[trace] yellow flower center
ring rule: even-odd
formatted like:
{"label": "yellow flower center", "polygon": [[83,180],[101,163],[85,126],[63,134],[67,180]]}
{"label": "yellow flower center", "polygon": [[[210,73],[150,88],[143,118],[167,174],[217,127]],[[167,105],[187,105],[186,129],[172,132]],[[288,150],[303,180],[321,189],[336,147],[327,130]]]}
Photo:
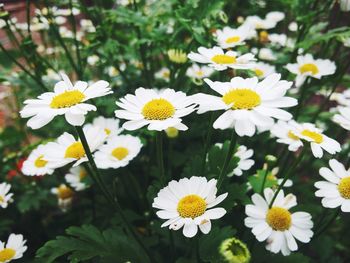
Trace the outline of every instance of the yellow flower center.
{"label": "yellow flower center", "polygon": [[314,132],[306,129],[301,132],[302,135],[310,138],[315,142],[319,144],[323,142],[323,135],[319,133],[315,132]]}
{"label": "yellow flower center", "polygon": [[79,177],[80,181],[84,179],[87,175],[87,173],[85,169],[81,169],[79,173]]}
{"label": "yellow flower center", "polygon": [[0,203],[3,203],[5,200],[3,196],[0,196]]}
{"label": "yellow flower center", "polygon": [[299,68],[299,70],[302,74],[304,73],[311,72],[312,75],[316,75],[319,71],[317,66],[315,64],[309,63],[307,63],[303,65]]}
{"label": "yellow flower center", "polygon": [[81,92],[77,90],[72,90],[74,91],[66,91],[61,94],[54,96],[50,104],[50,107],[56,109],[65,108],[73,106],[82,102],[85,97],[85,95]]}
{"label": "yellow flower center", "polygon": [[85,156],[85,151],[81,142],[74,142],[66,149],[64,158],[70,158],[79,159]]}
{"label": "yellow flower center", "polygon": [[245,109],[250,110],[259,105],[260,105],[261,101],[260,95],[254,91],[249,89],[235,89],[226,93],[222,98],[223,101],[228,105],[229,105],[233,103],[232,109]]}
{"label": "yellow flower center", "polygon": [[255,73],[258,77],[262,77],[264,74],[264,72],[263,71],[259,69],[255,69],[254,71]]}
{"label": "yellow flower center", "polygon": [[346,177],[341,179],[338,185],[338,189],[341,196],[346,199],[350,199],[350,177]]}
{"label": "yellow flower center", "polygon": [[200,70],[196,72],[196,74],[198,77],[202,77],[204,74],[205,73],[201,70]]}
{"label": "yellow flower center", "polygon": [[288,134],[287,135],[290,139],[295,140],[299,140],[299,137],[292,132],[293,131],[288,131]]}
{"label": "yellow flower center", "polygon": [[263,30],[265,31],[261,31],[259,34],[259,37],[261,42],[267,42],[269,40],[268,37],[269,36],[267,31]]}
{"label": "yellow flower center", "polygon": [[49,161],[47,161],[43,159],[44,155],[41,155],[35,160],[34,165],[38,168],[40,168],[45,167],[48,162]]}
{"label": "yellow flower center", "polygon": [[60,199],[66,199],[71,198],[74,194],[74,192],[68,187],[64,185],[60,185],[62,186],[59,186],[57,190],[58,190],[58,193],[57,194]]}
{"label": "yellow flower center", "polygon": [[193,219],[204,214],[207,205],[204,199],[201,197],[197,195],[191,194],[193,195],[188,195],[182,198],[179,202],[177,206],[177,210],[181,217],[186,218],[191,218]]}
{"label": "yellow flower center", "polygon": [[164,72],[163,72],[162,76],[163,74],[163,78],[168,79],[170,76],[170,72],[166,71]]}
{"label": "yellow flower center", "polygon": [[228,44],[231,44],[236,43],[240,41],[240,37],[238,36],[235,36],[227,38],[225,42]]}
{"label": "yellow flower center", "polygon": [[106,128],[104,130],[107,135],[110,135],[111,131],[110,129]]}
{"label": "yellow flower center", "polygon": [[145,104],[145,105],[142,110],[142,113],[146,120],[164,120],[169,118],[173,116],[175,112],[175,107],[168,101],[164,99],[154,99]]}
{"label": "yellow flower center", "polygon": [[15,256],[16,252],[14,249],[8,248],[4,248],[4,249],[0,251],[0,262],[4,262],[10,260]]}
{"label": "yellow flower center", "polygon": [[289,211],[283,208],[279,207],[272,207],[272,208],[268,210],[266,217],[266,221],[273,230],[282,231],[284,231],[290,228],[292,220],[291,219],[291,215]]}
{"label": "yellow flower center", "polygon": [[227,55],[217,55],[213,56],[211,60],[217,64],[234,64],[236,61],[236,57]]}
{"label": "yellow flower center", "polygon": [[112,154],[112,156],[119,160],[121,160],[125,158],[129,153],[129,150],[127,148],[123,147],[118,147],[114,149],[111,154]]}

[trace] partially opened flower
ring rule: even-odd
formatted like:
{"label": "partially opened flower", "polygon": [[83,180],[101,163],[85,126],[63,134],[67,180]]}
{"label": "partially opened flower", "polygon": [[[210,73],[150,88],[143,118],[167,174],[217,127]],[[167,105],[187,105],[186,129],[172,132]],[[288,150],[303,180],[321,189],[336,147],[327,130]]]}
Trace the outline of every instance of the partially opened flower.
{"label": "partially opened flower", "polygon": [[210,76],[214,71],[214,69],[210,67],[206,66],[200,66],[196,64],[193,64],[192,66],[187,69],[186,74],[189,77],[196,79],[202,79]]}
{"label": "partially opened flower", "polygon": [[105,145],[101,146],[98,150],[94,155],[97,167],[103,169],[114,168],[114,169],[128,165],[128,163],[138,155],[142,147],[141,140],[137,137],[129,135],[120,135],[111,137],[110,137]]}
{"label": "partially opened flower", "polygon": [[5,245],[5,242],[0,241],[0,262],[2,263],[6,263],[19,258],[23,257],[23,253],[27,250],[27,246],[25,246],[26,242],[27,241],[23,239],[23,235],[19,234],[14,234],[12,233],[8,238],[8,240]]}
{"label": "partially opened flower", "polygon": [[40,145],[35,149],[33,150],[23,164],[22,171],[24,175],[33,176],[37,176],[49,174],[52,174],[54,170],[49,162],[46,158],[49,148],[45,145]]}
{"label": "partially opened flower", "polygon": [[8,204],[13,201],[12,199],[13,193],[9,193],[10,189],[11,189],[11,185],[7,183],[4,182],[0,184],[0,206],[3,208],[7,208]]}
{"label": "partially opened flower", "polygon": [[250,26],[254,28],[259,30],[264,29],[270,29],[275,27],[277,23],[275,20],[271,19],[263,19],[258,16],[254,15],[255,16],[250,16],[246,17],[245,22],[244,20],[244,25]]}
{"label": "partially opened flower", "polygon": [[262,79],[276,72],[275,67],[269,64],[261,62],[257,62],[253,68],[252,70],[253,70],[256,75],[259,79]]}
{"label": "partially opened flower", "polygon": [[322,205],[327,208],[333,208],[340,207],[343,212],[350,212],[350,169],[346,170],[343,164],[332,158],[329,162],[330,169],[327,167],[322,167],[319,171],[320,175],[327,181],[319,181],[315,183],[315,187],[319,189],[314,193],[318,197],[322,197]]}
{"label": "partially opened flower", "polygon": [[89,86],[87,82],[81,81],[77,81],[74,86],[65,74],[61,74],[62,80],[55,85],[54,92],[46,92],[39,96],[38,99],[31,99],[24,102],[25,106],[20,113],[22,118],[30,118],[27,125],[33,129],[37,129],[42,127],[49,123],[56,115],[64,115],[68,123],[75,126],[80,126],[84,123],[86,114],[90,111],[96,111],[96,106],[84,102],[90,99],[103,96],[112,93],[108,82],[101,80]]}
{"label": "partially opened flower", "polygon": [[334,122],[338,124],[342,127],[347,130],[350,130],[350,108],[348,107],[339,107],[337,108],[339,113],[334,115],[332,119]]}
{"label": "partially opened flower", "polygon": [[264,191],[264,197],[256,193],[252,197],[253,204],[246,205],[245,210],[247,216],[244,221],[246,226],[251,229],[256,238],[260,242],[267,241],[266,249],[274,253],[278,253],[281,252],[285,256],[298,249],[296,239],[304,243],[308,243],[313,235],[311,229],[313,225],[310,214],[305,212],[296,212],[292,213],[288,210],[297,205],[296,198],[293,194],[289,194],[285,196],[282,189],[277,196],[270,209],[269,204],[273,198],[274,192],[271,188],[266,188]]}
{"label": "partially opened flower", "polygon": [[[88,161],[82,142],[80,140],[76,140],[74,136],[66,132],[65,132],[54,142],[49,142],[47,145],[50,150],[47,154],[47,160],[51,163],[54,168],[61,167],[69,163],[75,162],[73,166],[77,166],[82,163]],[[106,137],[105,131],[98,127],[93,127],[89,128],[84,127],[83,130],[89,146],[91,152],[93,152],[102,145]]]}
{"label": "partially opened flower", "polygon": [[81,166],[77,166],[79,167],[73,167],[68,171],[70,172],[66,174],[65,177],[66,182],[76,191],[81,191],[87,188],[88,186],[84,179],[85,179],[87,175],[87,171]]}
{"label": "partially opened flower", "polygon": [[204,177],[199,177],[193,176],[190,178],[183,178],[178,181],[172,180],[167,186],[160,190],[152,205],[153,208],[161,209],[156,213],[159,218],[168,220],[160,227],[168,227],[172,230],[178,230],[183,227],[183,235],[190,238],[197,234],[199,228],[203,234],[209,233],[211,229],[211,220],[221,218],[226,214],[226,210],[223,208],[212,208],[220,203],[227,197],[227,193],[217,196],[216,178],[209,181]]}
{"label": "partially opened flower", "polygon": [[166,89],[162,90],[138,88],[135,92],[135,95],[128,94],[118,102],[115,103],[122,109],[114,111],[117,118],[129,120],[122,125],[127,130],[135,130],[147,125],[149,130],[155,130],[160,131],[165,130],[170,127],[173,127],[179,130],[188,130],[187,126],[183,124],[181,118],[193,112],[196,106],[191,96],[186,96],[186,94],[180,91],[177,92],[172,89]]}
{"label": "partially opened flower", "polygon": [[285,18],[285,14],[283,12],[277,11],[272,11],[268,13],[267,13],[265,17],[266,20],[275,22],[276,23],[280,22],[281,21]]}
{"label": "partially opened flower", "polygon": [[218,30],[215,32],[216,38],[216,40],[220,46],[220,47],[225,49],[234,47],[240,45],[242,45],[246,42],[244,42],[248,36],[249,34],[249,27],[245,25],[244,25],[235,29],[225,26],[222,30]]}
{"label": "partially opened flower", "polygon": [[297,129],[294,130],[294,135],[299,138],[310,143],[311,148],[313,155],[317,158],[321,158],[323,155],[323,150],[324,150],[331,154],[334,154],[341,151],[341,148],[339,143],[335,140],[323,134],[323,131],[315,126],[314,124],[308,123],[303,123],[298,125]]}
{"label": "partially opened flower", "polygon": [[170,79],[170,70],[167,68],[163,67],[163,68],[159,70],[159,71],[155,73],[155,77],[159,79],[161,79],[165,81],[169,81]]}
{"label": "partially opened flower", "polygon": [[249,53],[242,55],[238,55],[238,53],[234,51],[229,51],[225,52],[219,47],[208,48],[200,47],[198,49],[198,53],[191,52],[188,56],[189,59],[198,63],[208,64],[208,65],[216,70],[220,71],[224,70],[228,68],[239,69],[250,69],[254,67],[254,63],[255,59],[253,54]]}
{"label": "partially opened flower", "polygon": [[237,150],[234,156],[239,158],[239,160],[237,164],[237,166],[233,171],[233,172],[228,174],[229,177],[234,176],[232,175],[240,176],[244,173],[242,172],[248,170],[254,165],[255,161],[250,158],[253,156],[254,152],[252,149],[248,149],[246,146],[242,145],[240,145]]}
{"label": "partially opened flower", "polygon": [[288,120],[292,118],[291,114],[284,110],[280,109],[297,105],[297,100],[293,98],[285,96],[287,90],[291,87],[292,83],[280,79],[280,74],[271,74],[260,83],[256,77],[244,79],[240,77],[235,77],[229,82],[214,82],[206,78],[205,81],[212,89],[220,94],[220,96],[209,95],[200,93],[196,95],[196,100],[199,105],[198,113],[200,114],[209,111],[224,110],[225,112],[214,122],[213,127],[216,129],[223,129],[234,128],[236,132],[239,136],[254,136],[257,126],[265,127],[269,127],[274,123],[273,118],[284,120]]}
{"label": "partially opened flower", "polygon": [[104,130],[107,136],[108,137],[109,137],[120,134],[123,130],[120,126],[120,122],[118,119],[114,118],[106,118],[102,116],[100,116],[95,118],[94,117],[92,124],[87,124],[83,126],[87,128],[88,129],[90,129],[91,126],[97,127]]}
{"label": "partially opened flower", "polygon": [[314,59],[310,53],[305,55],[301,55],[297,57],[297,63],[293,64],[287,64],[286,67],[293,74],[297,75],[296,80],[296,86],[298,87],[302,85],[308,76],[313,78],[320,79],[321,77],[334,74],[336,70],[336,66],[335,63],[327,59]]}
{"label": "partially opened flower", "polygon": [[70,188],[64,184],[62,184],[57,187],[51,189],[51,193],[56,195],[58,199],[58,205],[62,211],[66,211],[71,206],[73,199],[74,195],[74,191]]}
{"label": "partially opened flower", "polygon": [[298,150],[299,148],[303,146],[303,143],[301,139],[296,135],[299,124],[297,123],[293,120],[287,122],[279,120],[271,129],[271,134],[276,137],[277,137],[277,141],[278,143],[282,143],[288,145],[288,150],[294,152]]}

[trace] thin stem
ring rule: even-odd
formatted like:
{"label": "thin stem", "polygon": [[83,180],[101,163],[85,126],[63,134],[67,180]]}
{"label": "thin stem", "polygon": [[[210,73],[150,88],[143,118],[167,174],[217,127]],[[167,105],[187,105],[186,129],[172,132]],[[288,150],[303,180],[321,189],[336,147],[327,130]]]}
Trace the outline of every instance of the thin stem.
{"label": "thin stem", "polygon": [[266,181],[266,180],[268,173],[269,169],[268,164],[268,162],[266,168],[264,175],[263,180],[261,187],[260,194],[262,195],[263,193]]}
{"label": "thin stem", "polygon": [[157,159],[159,171],[160,180],[164,186],[166,181],[164,169],[163,150],[163,143],[162,132],[157,132],[156,139],[156,144],[157,150],[156,148],[157,154]]}
{"label": "thin stem", "polygon": [[341,210],[340,207],[336,209],[328,222],[321,227],[317,232],[316,230],[315,236],[314,234],[313,239],[317,237],[323,233],[334,221],[338,216]]}
{"label": "thin stem", "polygon": [[234,129],[232,129],[231,137],[230,142],[229,148],[226,155],[220,174],[218,178],[218,182],[217,186],[218,190],[220,189],[221,185],[224,180],[224,175],[225,177],[227,173],[227,169],[233,154],[236,144],[237,140],[237,136]]}
{"label": "thin stem", "polygon": [[277,197],[278,194],[285,184],[287,180],[288,180],[291,175],[295,170],[300,162],[301,162],[303,157],[304,157],[305,151],[305,147],[301,152],[298,157],[291,166],[289,170],[287,172],[283,180],[279,185],[277,189],[274,194],[273,199],[272,197],[271,201],[269,205],[269,208],[271,208],[274,202]]}
{"label": "thin stem", "polygon": [[215,117],[215,116],[214,112],[211,112],[210,120],[209,122],[208,131],[207,133],[205,142],[203,152],[202,163],[201,167],[200,174],[203,175],[205,168],[206,161],[207,155],[209,148],[213,131],[213,124]]}
{"label": "thin stem", "polygon": [[30,23],[30,0],[26,0],[26,12],[27,26],[27,30],[28,34],[31,34]]}

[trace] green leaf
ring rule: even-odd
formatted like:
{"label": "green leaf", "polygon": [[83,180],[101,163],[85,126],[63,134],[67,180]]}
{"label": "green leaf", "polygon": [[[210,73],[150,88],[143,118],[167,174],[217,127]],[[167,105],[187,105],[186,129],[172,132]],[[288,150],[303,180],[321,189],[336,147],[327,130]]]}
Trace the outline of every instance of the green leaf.
{"label": "green leaf", "polygon": [[[250,176],[248,179],[248,180],[252,187],[255,193],[260,193],[264,178],[266,171],[267,170],[258,170],[256,175]],[[275,186],[277,183],[277,181],[275,177],[273,176],[271,171],[269,171],[266,176],[266,180],[264,186],[264,188]]]}

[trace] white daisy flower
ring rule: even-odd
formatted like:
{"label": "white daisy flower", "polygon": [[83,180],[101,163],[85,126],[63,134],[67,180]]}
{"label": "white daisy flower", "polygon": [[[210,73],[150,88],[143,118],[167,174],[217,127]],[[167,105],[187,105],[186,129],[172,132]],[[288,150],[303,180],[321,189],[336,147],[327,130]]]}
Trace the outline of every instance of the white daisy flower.
{"label": "white daisy flower", "polygon": [[27,246],[25,246],[26,242],[27,241],[23,239],[23,235],[19,234],[15,234],[11,233],[6,244],[6,246],[4,242],[0,241],[0,259],[2,263],[6,263],[19,258],[23,257],[23,253],[27,250]]}
{"label": "white daisy flower", "polygon": [[169,81],[170,79],[170,70],[167,68],[164,67],[162,68],[157,72],[155,73],[155,77],[159,79],[164,79],[162,80]]}
{"label": "white daisy flower", "polygon": [[87,171],[83,167],[79,166],[77,167],[72,167],[69,171],[69,173],[65,175],[65,179],[68,184],[76,191],[80,191],[85,190],[88,186],[84,181],[84,177],[85,179],[87,175]]}
{"label": "white daisy flower", "polygon": [[80,126],[84,123],[86,115],[88,111],[95,111],[96,107],[93,105],[85,103],[87,100],[98,97],[104,96],[113,92],[108,87],[109,83],[105,81],[101,80],[89,86],[87,82],[81,81],[77,81],[74,86],[65,74],[61,74],[63,80],[58,82],[55,86],[54,92],[46,92],[39,96],[38,99],[31,99],[24,102],[25,106],[20,113],[22,118],[26,118],[31,117],[27,123],[27,125],[33,129],[37,129],[42,127],[49,123],[56,115],[64,115],[68,123],[75,126]]}
{"label": "white daisy flower", "polygon": [[195,62],[207,64],[212,67],[216,70],[220,71],[224,70],[228,68],[239,69],[251,69],[254,65],[255,58],[253,54],[249,53],[239,56],[237,52],[233,51],[229,51],[225,52],[219,47],[215,47],[211,48],[207,48],[201,47],[198,48],[198,53],[191,52],[188,56],[188,58]]}
{"label": "white daisy flower", "polygon": [[335,63],[327,59],[314,59],[311,54],[301,55],[297,57],[297,63],[293,64],[288,64],[284,67],[292,73],[297,75],[296,80],[296,86],[298,87],[302,85],[308,76],[313,78],[320,79],[321,77],[334,74],[336,70],[336,66]]}
{"label": "white daisy flower", "polygon": [[8,204],[13,201],[12,199],[13,193],[9,193],[10,189],[11,189],[11,185],[7,183],[4,182],[0,184],[0,206],[3,208],[7,208]]}
{"label": "white daisy flower", "polygon": [[271,49],[267,48],[262,48],[259,50],[258,57],[259,59],[269,61],[273,61],[277,60],[277,57]]}
{"label": "white daisy flower", "polygon": [[196,79],[202,79],[210,76],[214,71],[214,69],[210,67],[206,66],[200,66],[196,64],[193,64],[192,66],[187,69],[186,74],[188,77]]}
{"label": "white daisy flower", "polygon": [[245,41],[248,35],[249,31],[249,27],[245,25],[243,25],[235,29],[225,26],[222,30],[218,30],[215,32],[216,40],[220,46],[220,47],[225,49],[234,47],[236,46],[245,44],[244,40]]}
{"label": "white daisy flower", "polygon": [[341,151],[341,147],[339,143],[335,140],[323,134],[321,129],[317,128],[314,124],[308,123],[302,123],[292,132],[299,138],[309,142],[311,146],[312,154],[313,152],[314,157],[319,158],[323,157],[323,150],[324,150],[331,154],[334,154]]}
{"label": "white daisy flower", "polygon": [[87,59],[87,63],[92,66],[96,65],[97,63],[100,59],[97,55],[91,55],[93,56],[89,56]]}
{"label": "white daisy flower", "polygon": [[223,208],[212,208],[220,203],[227,197],[227,193],[217,196],[216,178],[209,181],[204,177],[199,177],[193,176],[190,178],[183,178],[178,181],[172,180],[167,186],[160,190],[152,205],[153,208],[161,209],[156,213],[159,218],[168,220],[162,224],[161,227],[168,227],[172,230],[178,230],[183,227],[183,235],[190,238],[196,235],[199,227],[202,233],[206,234],[210,232],[211,228],[211,220],[221,218],[226,214],[226,210]]}
{"label": "white daisy flower", "polygon": [[291,107],[297,105],[297,100],[293,98],[285,96],[287,90],[291,87],[292,83],[280,79],[280,74],[271,74],[262,81],[258,83],[258,78],[254,77],[245,79],[238,77],[233,78],[230,82],[214,82],[206,78],[205,81],[214,91],[218,92],[221,96],[215,96],[200,93],[196,95],[196,100],[199,105],[198,113],[200,114],[208,111],[225,110],[225,112],[214,122],[213,127],[216,129],[223,129],[234,128],[236,132],[239,136],[253,136],[257,126],[270,126],[274,123],[273,118],[284,120],[288,120],[292,118],[291,114],[279,108]]}
{"label": "white daisy flower", "polygon": [[42,175],[51,174],[55,171],[54,170],[47,159],[46,160],[47,153],[49,149],[48,149],[47,145],[40,145],[35,149],[33,150],[23,164],[22,171],[23,174],[29,176],[38,176]]}
{"label": "white daisy flower", "polygon": [[290,39],[287,38],[287,35],[283,34],[270,34],[268,35],[268,39],[271,43],[272,44],[277,45],[283,47],[291,47],[291,49],[294,45],[294,41]]}
{"label": "white daisy flower", "polygon": [[342,127],[347,130],[350,130],[350,108],[348,107],[337,107],[339,114],[335,114],[332,119],[333,121],[334,122],[338,124]]}
{"label": "white daisy flower", "polygon": [[346,11],[350,11],[350,0],[340,0],[340,7],[341,11],[348,12]]}
{"label": "white daisy flower", "polygon": [[288,27],[289,31],[296,32],[298,29],[298,24],[294,21],[292,22],[288,25]]}
{"label": "white daisy flower", "polygon": [[273,20],[272,19],[268,20],[269,19],[263,19],[258,16],[249,16],[245,18],[244,25],[248,25],[254,28],[259,30],[264,29],[270,29],[275,27],[277,23]]}
{"label": "white daisy flower", "polygon": [[51,189],[51,193],[56,195],[58,199],[58,205],[62,211],[66,211],[71,205],[73,200],[74,195],[74,191],[70,188],[64,184],[62,184],[57,187]]}
{"label": "white daisy flower", "polygon": [[241,176],[243,173],[243,171],[247,171],[248,170],[254,165],[255,161],[252,159],[250,158],[253,156],[254,152],[252,149],[248,149],[246,146],[242,145],[240,145],[237,150],[234,156],[239,158],[239,160],[237,166],[232,172],[227,175],[230,177],[234,176],[232,175]]}
{"label": "white daisy flower", "polygon": [[285,14],[283,12],[277,11],[272,11],[268,13],[267,12],[265,19],[269,21],[273,21],[273,22],[277,23],[281,21],[285,18]]}
{"label": "white daisy flower", "polygon": [[[51,163],[54,168],[61,167],[69,163],[74,162],[73,166],[77,166],[82,163],[88,161],[85,151],[82,144],[80,140],[76,140],[72,134],[65,132],[54,142],[49,142],[46,146],[50,149],[47,153],[47,160]],[[91,152],[93,152],[104,143],[106,136],[105,131],[98,127],[94,127],[88,128],[84,127],[83,130],[89,146]]]}
{"label": "white daisy flower", "polygon": [[314,193],[318,197],[322,197],[322,205],[327,208],[333,208],[340,207],[343,212],[350,212],[350,169],[346,170],[343,164],[332,158],[329,162],[330,169],[327,167],[322,167],[319,171],[320,175],[327,181],[319,181],[315,183],[315,187],[319,189]]}
{"label": "white daisy flower", "polygon": [[105,134],[109,137],[120,134],[123,130],[124,129],[120,128],[120,122],[118,119],[114,118],[106,118],[102,116],[101,116],[94,118],[92,124],[87,124],[83,126],[87,128],[85,129],[89,129],[92,127],[97,127],[105,131]]}
{"label": "white daisy flower", "polygon": [[115,103],[122,109],[114,111],[117,118],[129,120],[122,125],[127,130],[135,130],[147,125],[149,130],[155,130],[160,131],[165,130],[170,127],[173,127],[179,130],[188,130],[187,126],[183,124],[181,118],[193,112],[196,106],[193,101],[192,96],[186,96],[185,93],[171,89],[166,89],[162,90],[138,88],[135,92],[135,95],[128,94],[118,102]]}
{"label": "white daisy flower", "polygon": [[270,130],[272,135],[278,138],[276,142],[286,144],[288,145],[288,150],[294,152],[298,150],[299,148],[303,146],[303,143],[301,139],[296,135],[297,131],[295,131],[299,126],[300,125],[293,120],[292,120],[288,122],[282,121],[279,120]]}
{"label": "white daisy flower", "polygon": [[106,144],[100,147],[94,156],[95,158],[96,164],[98,168],[103,169],[114,168],[114,169],[125,166],[138,155],[142,147],[141,140],[137,137],[129,135],[121,135],[117,136],[113,136],[108,139]]}
{"label": "white daisy flower", "polygon": [[295,239],[299,240],[301,242],[306,243],[310,242],[313,233],[311,229],[313,225],[310,214],[305,212],[296,212],[292,213],[288,210],[297,205],[296,198],[292,193],[285,196],[282,189],[279,193],[271,208],[269,208],[269,204],[273,197],[274,191],[267,187],[264,191],[264,197],[256,193],[252,197],[253,204],[248,205],[245,207],[245,211],[248,217],[244,219],[245,224],[248,228],[252,228],[252,232],[259,242],[267,241],[266,249],[274,253],[282,252],[285,256],[298,249],[298,246]]}
{"label": "white daisy flower", "polygon": [[259,79],[262,79],[276,72],[276,71],[275,67],[269,64],[262,62],[257,62],[253,68],[252,70],[253,70],[256,75]]}

